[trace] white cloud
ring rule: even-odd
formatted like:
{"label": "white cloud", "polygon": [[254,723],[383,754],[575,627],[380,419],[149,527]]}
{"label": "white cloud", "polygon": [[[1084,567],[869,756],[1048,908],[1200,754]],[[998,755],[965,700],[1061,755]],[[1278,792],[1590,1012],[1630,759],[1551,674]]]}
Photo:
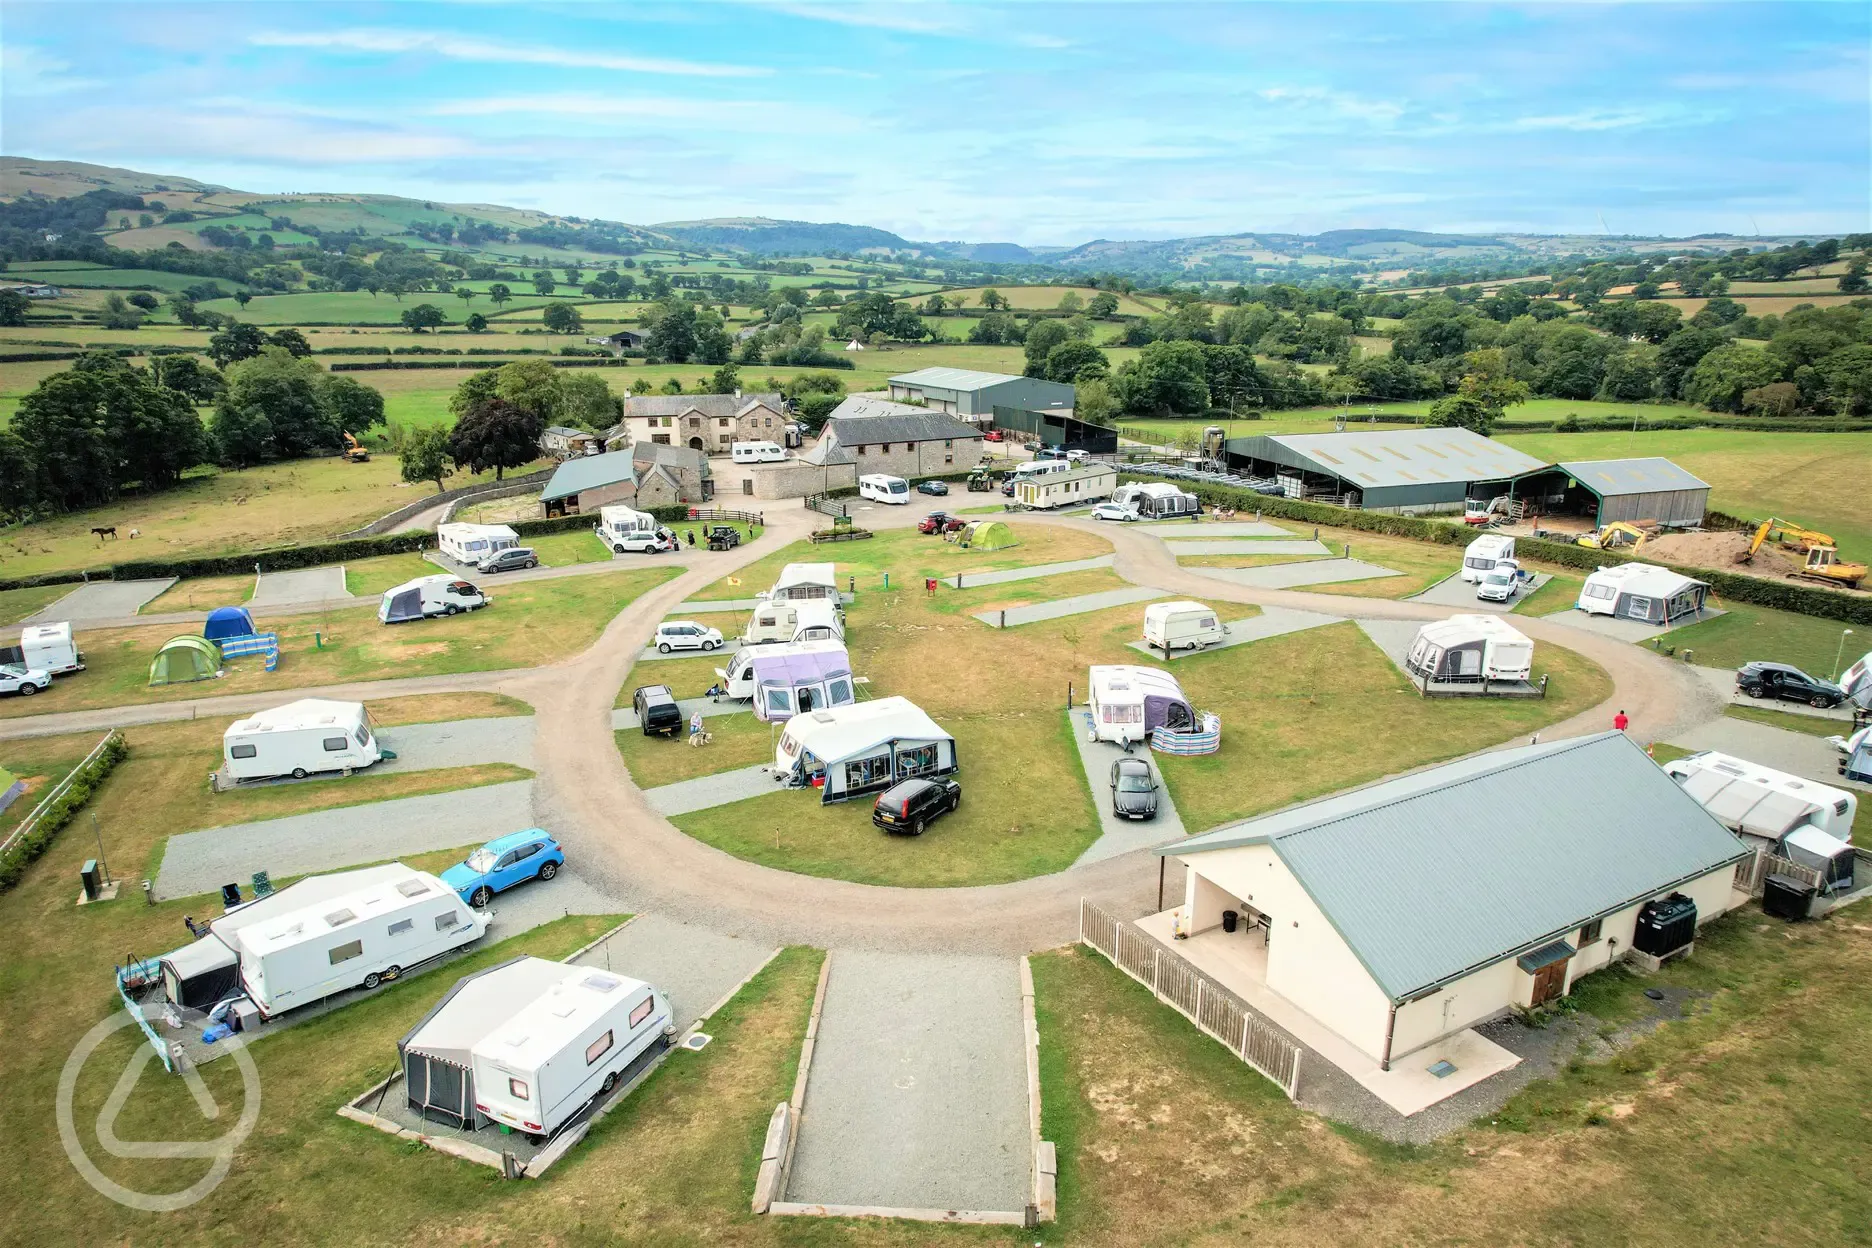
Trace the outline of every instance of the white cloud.
{"label": "white cloud", "polygon": [[878,29],[909,34],[934,35],[963,33],[966,28],[951,16],[938,17],[930,9],[915,9],[891,5],[827,5],[796,3],[763,3],[760,7],[800,19],[864,28]]}
{"label": "white cloud", "polygon": [[373,28],[354,28],[328,32],[261,31],[249,37],[250,44],[263,47],[299,48],[380,54],[425,53],[463,61],[547,65],[564,68],[585,68],[668,75],[721,78],[765,76],[773,71],[766,67],[726,65],[496,42],[440,33]]}
{"label": "white cloud", "polygon": [[73,67],[71,63],[30,44],[9,43],[0,47],[0,77],[4,77],[6,95],[15,97],[46,96],[106,85],[101,80],[66,76]]}
{"label": "white cloud", "polygon": [[1667,120],[1662,114],[1638,109],[1617,110],[1586,110],[1572,113],[1521,117],[1508,123],[1508,129],[1519,131],[1553,130],[1583,132],[1603,131],[1655,124]]}
{"label": "white cloud", "polygon": [[426,115],[441,117],[493,117],[507,115],[544,115],[598,120],[635,119],[766,129],[823,129],[848,128],[858,124],[852,118],[815,105],[765,100],[722,100],[669,97],[620,96],[580,92],[478,97],[443,101],[424,110]]}
{"label": "white cloud", "polygon": [[1389,123],[1398,120],[1406,111],[1403,105],[1394,101],[1369,99],[1349,93],[1316,86],[1298,87],[1276,86],[1260,90],[1256,93],[1268,103],[1299,108],[1311,108],[1338,117],[1347,117],[1379,123]]}

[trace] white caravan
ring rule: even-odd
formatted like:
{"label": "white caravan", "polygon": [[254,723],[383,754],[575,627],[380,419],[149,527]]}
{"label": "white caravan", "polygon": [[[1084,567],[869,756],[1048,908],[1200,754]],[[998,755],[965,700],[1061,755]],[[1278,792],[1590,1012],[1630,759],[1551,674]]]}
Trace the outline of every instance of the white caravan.
{"label": "white caravan", "polygon": [[1198,514],[1201,509],[1201,502],[1195,495],[1187,493],[1167,482],[1121,484],[1112,492],[1112,502],[1135,509],[1141,517],[1148,519],[1170,518]]}
{"label": "white caravan", "polygon": [[860,476],[858,481],[860,497],[892,505],[907,505],[911,499],[907,481],[903,478],[882,474]]}
{"label": "white caravan", "polygon": [[835,565],[830,562],[790,563],[784,566],[774,585],[769,590],[758,593],[757,597],[771,601],[796,601],[804,599],[838,599]]}
{"label": "white caravan", "polygon": [[775,643],[788,643],[831,640],[842,642],[844,637],[843,620],[837,603],[830,599],[800,599],[765,603],[752,614],[742,636],[743,643],[753,646]]}
{"label": "white caravan", "polygon": [[1441,681],[1527,680],[1531,677],[1533,642],[1499,616],[1490,614],[1463,614],[1422,626],[1407,653],[1406,668],[1415,676]]}
{"label": "white caravan", "polygon": [[55,676],[85,670],[84,656],[76,647],[70,622],[60,622],[44,625],[30,625],[23,628],[17,645],[0,647],[0,664],[43,670]]}
{"label": "white caravan", "polygon": [[1514,560],[1515,542],[1512,536],[1496,534],[1484,534],[1471,541],[1466,549],[1461,572],[1463,580],[1470,583],[1479,582],[1501,562]]}
{"label": "white caravan", "polygon": [[1226,631],[1214,609],[1202,603],[1191,601],[1174,601],[1147,605],[1144,618],[1144,641],[1151,649],[1161,651],[1182,649],[1199,650],[1226,640]]}
{"label": "white caravan", "polygon": [[1089,669],[1091,723],[1088,738],[1126,745],[1147,740],[1152,730],[1161,726],[1179,732],[1193,731],[1200,721],[1174,677],[1160,669],[1134,665],[1093,665]]}
{"label": "white caravan", "polygon": [[1719,822],[1744,837],[1777,845],[1790,833],[1808,826],[1850,843],[1858,799],[1856,794],[1728,755],[1705,751],[1666,763],[1662,769]]}
{"label": "white caravan", "polygon": [[738,464],[750,464],[782,462],[787,458],[786,451],[777,443],[770,441],[752,441],[750,442],[734,442],[731,446],[731,461]]}
{"label": "white caravan", "polygon": [[438,574],[418,578],[392,588],[382,595],[379,612],[380,622],[388,624],[441,615],[453,615],[487,606],[492,602],[475,585],[448,574]]}
{"label": "white caravan", "polygon": [[1014,467],[1009,474],[1018,489],[1019,483],[1043,476],[1071,471],[1073,465],[1062,454],[1057,458],[1037,458],[1022,463]]}
{"label": "white caravan", "polygon": [[804,655],[846,652],[841,640],[811,640],[796,643],[790,642],[745,647],[734,652],[729,658],[727,668],[716,668],[715,672],[728,697],[734,700],[748,700],[753,698],[756,690],[753,663],[756,658],[765,656]]}
{"label": "white caravan", "polygon": [[283,776],[302,778],[317,772],[348,771],[370,766],[382,758],[380,745],[373,735],[363,703],[304,699],[236,721],[224,733],[224,764],[228,775],[238,781]]}
{"label": "white caravan", "polygon": [[540,1138],[551,1135],[596,1096],[613,1088],[625,1069],[668,1032],[673,1034],[673,1014],[667,998],[646,983],[596,968],[579,968],[581,973],[557,984],[519,1011],[510,1021],[473,1045],[471,1055],[476,1109],[491,1119]]}
{"label": "white caravan", "polygon": [[600,508],[599,521],[593,531],[603,543],[615,553],[625,553],[624,541],[645,534],[656,535],[660,526],[653,516],[623,505],[608,505]]}
{"label": "white caravan", "polygon": [[508,525],[486,525],[457,522],[438,525],[437,531],[438,547],[441,554],[458,563],[470,566],[476,566],[499,551],[520,544],[516,532]]}

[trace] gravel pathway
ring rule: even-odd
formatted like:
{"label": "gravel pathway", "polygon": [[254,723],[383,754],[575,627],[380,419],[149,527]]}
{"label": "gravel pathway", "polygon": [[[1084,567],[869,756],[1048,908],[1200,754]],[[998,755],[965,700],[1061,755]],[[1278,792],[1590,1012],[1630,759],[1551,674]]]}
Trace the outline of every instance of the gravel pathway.
{"label": "gravel pathway", "polygon": [[[747,701],[717,700],[706,698],[679,699],[678,704],[686,725],[691,715],[698,710],[707,718],[736,714],[752,714],[751,704]],[[627,707],[614,710],[612,714],[612,729],[617,730],[640,728],[640,724],[634,708]]]}
{"label": "gravel pathway", "polygon": [[1552,574],[1537,573],[1529,585],[1519,590],[1513,600],[1506,602],[1491,602],[1476,598],[1476,584],[1464,581],[1459,571],[1412,597],[1408,601],[1448,606],[1466,613],[1485,613],[1508,614],[1517,603],[1552,580]]}
{"label": "gravel pathway", "polygon": [[[1178,650],[1171,652],[1170,662],[1266,638],[1288,634],[1342,621],[1346,617],[1277,607],[1266,607],[1258,616],[1224,624],[1226,639],[1200,650]],[[1142,640],[1126,643],[1155,662],[1166,661],[1162,651],[1148,647]]]}
{"label": "gravel pathway", "polygon": [[679,603],[670,610],[673,616],[750,611],[758,609],[762,605],[762,600],[753,598],[744,599],[706,600]]}
{"label": "gravel pathway", "polygon": [[1292,538],[1296,531],[1269,523],[1252,521],[1234,521],[1194,524],[1187,522],[1166,521],[1159,523],[1146,523],[1137,526],[1137,531],[1171,542],[1192,539],[1196,540],[1227,537],[1242,538]]}
{"label": "gravel pathway", "polygon": [[1818,708],[1786,701],[1757,699],[1744,694],[1735,685],[1735,670],[1708,668],[1693,665],[1688,669],[1706,683],[1716,696],[1733,705],[1754,707],[1759,710],[1784,714],[1795,719],[1821,719],[1833,721],[1841,735],[1850,736],[1853,713],[1850,707]]}
{"label": "gravel pathway", "polygon": [[570,864],[550,881],[532,880],[497,894],[490,906],[495,918],[488,937],[489,941],[500,941],[572,914],[622,914],[629,910],[622,902],[578,874],[574,864]]}
{"label": "gravel pathway", "polygon": [[[144,580],[102,581],[82,585],[27,618],[23,623],[30,624],[69,621],[74,623],[135,617],[142,607],[165,592],[176,583],[177,577]],[[205,619],[205,612],[199,618]]]}
{"label": "gravel pathway", "polygon": [[1409,677],[1405,664],[1410,649],[1423,625],[1416,621],[1359,619],[1355,621],[1365,634],[1392,662],[1399,670]]}
{"label": "gravel pathway", "polygon": [[[1627,642],[1647,642],[1666,635],[1671,629],[1639,621],[1592,614],[1573,608],[1569,608],[1563,611],[1541,617],[1546,621],[1569,628]],[[1705,606],[1698,617],[1686,617],[1670,627],[1681,627],[1727,614],[1726,610]]]}
{"label": "gravel pathway", "polygon": [[532,781],[516,781],[463,791],[406,798],[185,833],[169,838],[154,891],[159,900],[212,891],[227,881],[248,881],[253,873],[264,870],[275,879],[398,858],[405,855],[484,842],[496,836],[534,826]]}
{"label": "gravel pathway", "polygon": [[1202,576],[1257,588],[1280,589],[1372,579],[1400,575],[1394,570],[1352,559],[1331,559],[1308,562],[1241,569],[1219,568],[1191,568],[1187,570]]}
{"label": "gravel pathway", "polygon": [[1204,555],[1256,555],[1269,554],[1326,556],[1334,553],[1322,543],[1311,539],[1288,538],[1268,540],[1234,539],[1210,539],[1182,540],[1179,534],[1179,540],[1169,541],[1169,550],[1177,557]]}
{"label": "gravel pathway", "polygon": [[379,742],[398,756],[372,766],[371,772],[394,772],[504,763],[532,767],[536,722],[529,716],[466,719],[386,728],[377,734]]}
{"label": "gravel pathway", "polygon": [[1011,627],[1090,612],[1167,596],[1166,592],[1149,586],[1135,586],[1131,588],[1105,591],[997,611],[975,612],[974,617],[992,627]]}
{"label": "gravel pathway", "polygon": [[687,925],[656,914],[643,914],[577,960],[582,964],[600,967],[650,983],[669,996],[676,1028],[682,1032],[710,1011],[772,957],[776,947],[703,927]]}
{"label": "gravel pathway", "polygon": [[282,605],[321,602],[348,597],[342,565],[264,574],[260,576],[254,592],[247,605],[256,613]]}
{"label": "gravel pathway", "polygon": [[1143,822],[1120,818],[1111,810],[1110,769],[1113,762],[1128,755],[1114,743],[1089,740],[1090,712],[1078,707],[1067,712],[1070,732],[1076,744],[1100,822],[1101,836],[1075,860],[1075,865],[1099,861],[1184,838],[1187,834],[1170,792],[1148,749],[1135,749],[1130,756],[1149,762],[1159,786],[1157,815]]}
{"label": "gravel pathway", "polygon": [[1111,567],[1116,559],[1113,554],[1086,559],[1007,569],[998,571],[956,574],[952,584],[957,588],[972,588],[989,585],[1010,583],[1073,572]]}
{"label": "gravel pathway", "polygon": [[787,1198],[795,1202],[901,1208],[1019,1211],[1029,1200],[1031,1167],[1024,1041],[1017,960],[1007,958],[850,952],[842,949],[833,953]]}
{"label": "gravel pathway", "polygon": [[734,802],[776,791],[780,787],[771,772],[771,764],[754,764],[740,769],[714,774],[646,790],[644,794],[653,810],[666,817],[672,817]]}

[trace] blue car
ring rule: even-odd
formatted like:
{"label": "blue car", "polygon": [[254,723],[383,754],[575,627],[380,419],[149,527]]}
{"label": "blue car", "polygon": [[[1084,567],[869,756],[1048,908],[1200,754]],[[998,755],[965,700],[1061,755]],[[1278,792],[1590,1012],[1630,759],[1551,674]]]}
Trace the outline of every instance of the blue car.
{"label": "blue car", "polygon": [[533,879],[551,880],[565,863],[565,854],[559,844],[543,829],[533,828],[494,839],[469,855],[466,860],[446,869],[440,877],[465,901],[476,908],[484,908],[495,894],[521,882]]}

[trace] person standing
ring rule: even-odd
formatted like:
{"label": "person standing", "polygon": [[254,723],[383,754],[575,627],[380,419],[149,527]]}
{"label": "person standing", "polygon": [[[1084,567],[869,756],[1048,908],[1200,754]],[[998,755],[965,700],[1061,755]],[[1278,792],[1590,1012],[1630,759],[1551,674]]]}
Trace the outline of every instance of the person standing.
{"label": "person standing", "polygon": [[692,714],[690,720],[690,738],[692,746],[700,744],[703,733],[703,715],[699,707]]}
{"label": "person standing", "polygon": [[1629,723],[1629,718],[1624,710],[1620,709],[1616,714],[1613,721],[1613,726],[1616,731],[1623,732],[1627,730]]}

